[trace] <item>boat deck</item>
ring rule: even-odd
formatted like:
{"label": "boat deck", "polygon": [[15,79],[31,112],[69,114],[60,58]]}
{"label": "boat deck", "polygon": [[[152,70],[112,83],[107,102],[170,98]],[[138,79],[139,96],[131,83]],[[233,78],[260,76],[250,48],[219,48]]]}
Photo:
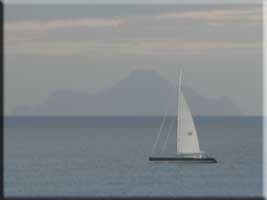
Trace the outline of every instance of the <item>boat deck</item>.
{"label": "boat deck", "polygon": [[189,162],[206,163],[217,163],[216,159],[215,159],[211,157],[196,158],[192,157],[149,157],[149,161],[165,161],[170,162],[174,161],[179,162]]}

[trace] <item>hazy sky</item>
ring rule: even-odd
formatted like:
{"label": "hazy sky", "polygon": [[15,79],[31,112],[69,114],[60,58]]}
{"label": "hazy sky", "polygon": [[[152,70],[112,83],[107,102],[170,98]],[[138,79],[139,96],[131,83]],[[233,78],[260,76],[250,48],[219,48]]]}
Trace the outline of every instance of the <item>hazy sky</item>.
{"label": "hazy sky", "polygon": [[33,107],[45,101],[52,92],[60,90],[66,90],[85,91],[92,94],[110,86],[136,69],[154,69],[167,79],[177,82],[179,66],[184,69],[184,83],[204,96],[213,97],[228,96],[237,104],[244,114],[249,115],[261,114],[262,106],[262,9],[260,5],[229,5],[198,5],[194,4],[186,5],[48,5],[14,5],[5,6],[5,110],[8,114],[17,106],[24,106]]}

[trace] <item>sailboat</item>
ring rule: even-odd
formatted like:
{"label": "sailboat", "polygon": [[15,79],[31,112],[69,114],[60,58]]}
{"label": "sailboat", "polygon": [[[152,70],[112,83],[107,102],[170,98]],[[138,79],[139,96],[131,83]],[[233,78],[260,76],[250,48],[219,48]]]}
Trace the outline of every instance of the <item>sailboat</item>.
{"label": "sailboat", "polygon": [[[182,70],[180,70],[179,82],[178,93],[178,103],[177,118],[177,122],[176,151],[177,151],[175,156],[153,156],[153,150],[150,158],[149,156],[149,161],[175,161],[190,162],[213,163],[217,163],[216,158],[208,157],[205,152],[201,151],[199,145],[198,136],[190,109],[183,94],[181,90],[182,78]],[[155,147],[156,142],[153,146]]]}

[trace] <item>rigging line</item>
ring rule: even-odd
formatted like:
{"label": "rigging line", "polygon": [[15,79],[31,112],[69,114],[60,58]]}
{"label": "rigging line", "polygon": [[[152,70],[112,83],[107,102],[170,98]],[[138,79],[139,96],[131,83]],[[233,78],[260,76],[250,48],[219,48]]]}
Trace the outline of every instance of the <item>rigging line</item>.
{"label": "rigging line", "polygon": [[153,155],[155,151],[155,149],[156,147],[161,134],[162,129],[165,122],[166,117],[168,110],[170,101],[170,97],[167,102],[167,104],[163,118],[162,122],[161,123],[160,129],[159,130],[154,144],[153,147],[151,155]]}
{"label": "rigging line", "polygon": [[[156,147],[161,134],[162,129],[166,118],[166,116],[168,109],[166,109],[164,115],[161,125],[159,130],[154,144],[153,147],[151,155],[153,155],[155,151],[155,149]],[[165,107],[168,108],[168,107],[169,106]]]}
{"label": "rigging line", "polygon": [[166,146],[168,139],[169,136],[173,126],[173,124],[175,120],[175,118],[173,118],[170,125],[167,135],[167,136],[165,140],[164,144],[162,148],[161,153],[163,153],[166,147]]}

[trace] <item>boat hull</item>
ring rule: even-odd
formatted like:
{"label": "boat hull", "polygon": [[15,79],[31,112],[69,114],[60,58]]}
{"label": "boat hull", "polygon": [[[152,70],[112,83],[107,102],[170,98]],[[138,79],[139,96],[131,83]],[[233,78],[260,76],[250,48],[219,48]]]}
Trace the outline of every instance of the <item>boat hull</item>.
{"label": "boat hull", "polygon": [[211,157],[198,158],[190,157],[149,157],[149,161],[157,161],[174,162],[178,162],[195,163],[217,163],[216,159],[215,159]]}

